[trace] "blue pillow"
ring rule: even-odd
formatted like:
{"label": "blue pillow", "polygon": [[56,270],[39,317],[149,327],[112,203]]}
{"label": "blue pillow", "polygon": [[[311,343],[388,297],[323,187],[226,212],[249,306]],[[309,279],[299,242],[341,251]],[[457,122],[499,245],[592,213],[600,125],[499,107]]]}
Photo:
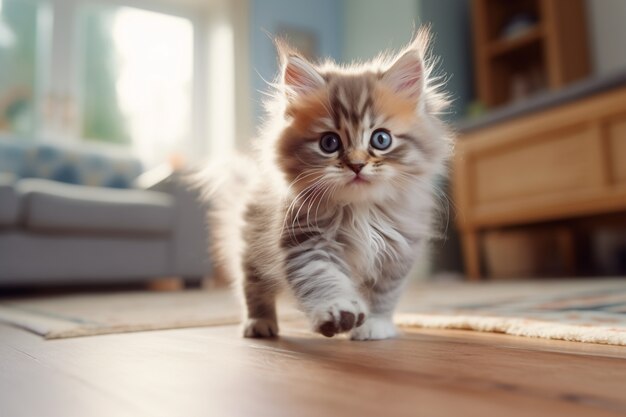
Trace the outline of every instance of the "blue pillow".
{"label": "blue pillow", "polygon": [[66,183],[105,187],[124,188],[130,188],[133,182],[143,171],[142,165],[138,159],[132,156],[121,155],[89,149],[83,149],[54,144],[19,140],[0,140],[0,172],[9,172],[20,178],[29,177],[49,179]]}

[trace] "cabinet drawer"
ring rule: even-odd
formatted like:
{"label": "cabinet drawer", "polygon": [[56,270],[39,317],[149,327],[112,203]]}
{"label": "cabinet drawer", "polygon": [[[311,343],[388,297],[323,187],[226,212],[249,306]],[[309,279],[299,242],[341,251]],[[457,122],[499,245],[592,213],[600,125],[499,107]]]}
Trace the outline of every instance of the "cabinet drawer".
{"label": "cabinet drawer", "polygon": [[547,133],[534,137],[527,137],[503,147],[474,155],[471,166],[475,183],[474,201],[479,205],[502,201],[523,200],[529,197],[536,197],[571,191],[575,192],[596,186],[599,181],[600,170],[594,145],[600,140],[598,130],[588,125],[584,125]]}

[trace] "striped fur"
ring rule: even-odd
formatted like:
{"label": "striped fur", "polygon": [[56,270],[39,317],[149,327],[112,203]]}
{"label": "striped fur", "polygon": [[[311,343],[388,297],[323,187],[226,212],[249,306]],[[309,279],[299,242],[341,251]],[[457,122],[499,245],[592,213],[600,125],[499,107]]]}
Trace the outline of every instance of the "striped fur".
{"label": "striped fur", "polygon": [[[391,316],[409,269],[433,233],[432,220],[437,203],[432,186],[434,176],[443,173],[451,148],[451,135],[438,117],[446,104],[445,97],[433,84],[429,62],[426,58],[427,32],[421,30],[413,43],[398,54],[364,64],[342,67],[332,63],[312,64],[284,45],[279,44],[283,71],[274,98],[268,103],[269,116],[258,143],[257,172],[245,193],[223,186],[222,193],[237,195],[245,208],[242,212],[225,209],[215,213],[216,227],[221,230],[238,231],[229,244],[226,232],[220,235],[220,241],[230,265],[240,265],[232,273],[239,281],[246,308],[244,335],[251,337],[275,336],[278,332],[274,298],[284,286],[292,291],[309,318],[313,329],[327,336],[350,331],[353,339],[380,339],[395,335]],[[331,155],[320,149],[320,137],[329,132],[338,134],[342,147]],[[387,150],[379,150],[370,145],[370,136],[380,128],[391,134],[392,144]],[[363,164],[358,176],[350,167]]]}

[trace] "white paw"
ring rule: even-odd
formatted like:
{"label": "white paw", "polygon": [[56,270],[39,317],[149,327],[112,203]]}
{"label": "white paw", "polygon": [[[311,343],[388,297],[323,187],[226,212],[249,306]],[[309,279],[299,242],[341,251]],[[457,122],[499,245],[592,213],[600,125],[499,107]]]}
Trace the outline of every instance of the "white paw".
{"label": "white paw", "polygon": [[360,299],[338,298],[326,302],[322,302],[313,309],[309,315],[314,330],[322,334],[327,337],[331,337],[338,333],[345,332],[353,329],[362,325],[366,319],[367,313],[367,309],[364,303]]}
{"label": "white paw", "polygon": [[358,328],[355,328],[351,333],[351,340],[378,340],[392,338],[398,335],[395,326],[390,318],[372,316],[367,319],[363,325]]}
{"label": "white paw", "polygon": [[248,318],[243,324],[243,333],[244,337],[251,338],[263,338],[274,337],[278,336],[278,326],[275,320],[270,319],[256,318]]}

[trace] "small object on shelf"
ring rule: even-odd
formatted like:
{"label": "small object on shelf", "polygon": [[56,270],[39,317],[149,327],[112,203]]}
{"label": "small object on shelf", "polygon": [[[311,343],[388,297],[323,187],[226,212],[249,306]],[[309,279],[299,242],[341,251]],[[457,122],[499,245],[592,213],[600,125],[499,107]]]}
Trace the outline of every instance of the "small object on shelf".
{"label": "small object on shelf", "polygon": [[530,97],[538,94],[546,90],[546,77],[542,70],[539,66],[534,66],[525,71],[521,71],[512,75],[511,84],[511,102],[517,102],[522,101]]}
{"label": "small object on shelf", "polygon": [[477,100],[472,102],[467,106],[466,111],[466,115],[470,118],[477,118],[487,113],[487,107],[484,103],[479,100]]}
{"label": "small object on shelf", "polygon": [[516,38],[522,36],[527,33],[534,29],[537,25],[537,18],[529,13],[521,13],[516,15],[508,22],[505,25],[501,32],[501,37],[505,39],[511,39]]}

